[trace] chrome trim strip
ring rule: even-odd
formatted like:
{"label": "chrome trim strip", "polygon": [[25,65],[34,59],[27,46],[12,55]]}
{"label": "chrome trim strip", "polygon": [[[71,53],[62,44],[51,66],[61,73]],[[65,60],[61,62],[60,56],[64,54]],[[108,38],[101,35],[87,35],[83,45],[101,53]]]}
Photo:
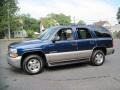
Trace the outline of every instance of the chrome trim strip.
{"label": "chrome trim strip", "polygon": [[85,50],[83,51],[78,51],[66,52],[54,53],[46,54],[45,53],[48,64],[50,62],[60,62],[68,60],[67,61],[75,60],[79,59],[77,60],[81,59],[90,58],[92,54],[92,51],[94,50]]}
{"label": "chrome trim strip", "polygon": [[106,54],[109,55],[113,54],[114,52],[114,48],[107,48],[107,50]]}

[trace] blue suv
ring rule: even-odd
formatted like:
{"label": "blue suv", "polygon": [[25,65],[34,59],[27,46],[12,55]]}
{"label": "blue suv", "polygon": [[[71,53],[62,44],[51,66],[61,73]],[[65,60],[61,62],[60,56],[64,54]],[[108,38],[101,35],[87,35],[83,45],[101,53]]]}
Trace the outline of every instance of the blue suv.
{"label": "blue suv", "polygon": [[103,64],[105,60],[105,56],[108,55],[112,54],[114,53],[113,44],[113,39],[109,31],[106,29],[102,27],[90,26],[91,25],[87,26],[72,25],[68,26],[57,26],[46,29],[36,40],[32,40],[20,42],[13,43],[8,46],[8,63],[13,66],[17,68],[21,68],[23,70],[28,74],[34,75],[39,73],[42,72],[45,66],[51,67],[52,66],[64,65],[77,63],[81,62],[90,61],[92,65],[99,66]]}

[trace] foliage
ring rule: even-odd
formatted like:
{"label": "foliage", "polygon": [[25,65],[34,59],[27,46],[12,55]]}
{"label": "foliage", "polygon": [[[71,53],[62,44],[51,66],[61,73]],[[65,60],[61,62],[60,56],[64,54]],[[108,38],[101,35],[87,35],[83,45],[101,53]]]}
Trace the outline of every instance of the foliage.
{"label": "foliage", "polygon": [[40,27],[40,21],[44,27],[45,28],[49,28],[47,27],[54,26],[60,24],[70,24],[71,23],[71,19],[70,16],[67,16],[63,14],[49,14],[45,17],[42,17],[41,20],[38,20],[33,18],[29,15],[26,15],[24,14],[19,16],[22,20],[23,22],[23,28],[26,30],[30,30],[39,31]]}
{"label": "foliage", "polygon": [[117,18],[119,25],[120,23],[120,9],[119,7],[117,14]]}
{"label": "foliage", "polygon": [[78,25],[86,25],[86,24],[83,20],[79,20]]}
{"label": "foliage", "polygon": [[[11,29],[11,30],[15,30],[14,29],[16,25],[13,24],[17,24],[13,22],[15,22],[14,16],[15,16],[18,9],[17,4],[17,0],[0,0],[0,32],[3,32],[8,29],[8,23],[10,23]],[[9,19],[8,17],[9,15]]]}
{"label": "foliage", "polygon": [[71,17],[69,16],[67,16],[61,13],[59,14],[50,13],[52,14],[48,14],[47,16],[57,21],[60,25],[64,25],[72,23],[71,22]]}
{"label": "foliage", "polygon": [[22,21],[23,25],[23,28],[26,30],[30,30],[39,31],[40,24],[38,23],[40,23],[39,20],[38,20],[34,18],[30,17],[30,15],[26,15],[24,14],[20,16],[19,16]]}
{"label": "foliage", "polygon": [[44,28],[47,28],[51,26],[55,26],[57,23],[57,21],[50,17],[43,17],[45,18],[41,18],[41,23],[43,24]]}
{"label": "foliage", "polygon": [[34,30],[26,30],[27,32],[28,37],[31,38],[36,38],[35,33],[34,35]]}

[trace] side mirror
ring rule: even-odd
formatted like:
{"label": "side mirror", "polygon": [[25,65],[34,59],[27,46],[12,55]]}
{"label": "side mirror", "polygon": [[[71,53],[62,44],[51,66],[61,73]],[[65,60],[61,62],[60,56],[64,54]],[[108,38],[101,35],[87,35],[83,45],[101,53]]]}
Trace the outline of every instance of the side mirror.
{"label": "side mirror", "polygon": [[60,40],[60,37],[59,36],[55,36],[53,40],[52,40],[54,44],[55,42]]}

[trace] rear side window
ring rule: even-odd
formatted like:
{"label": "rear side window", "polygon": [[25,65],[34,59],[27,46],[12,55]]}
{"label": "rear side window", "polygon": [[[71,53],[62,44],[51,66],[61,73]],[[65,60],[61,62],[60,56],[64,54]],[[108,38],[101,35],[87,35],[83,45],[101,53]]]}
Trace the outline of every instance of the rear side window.
{"label": "rear side window", "polygon": [[88,29],[84,28],[77,28],[78,39],[87,39],[91,38],[91,35]]}
{"label": "rear side window", "polygon": [[111,35],[109,31],[102,29],[98,29],[94,31],[97,37],[100,38],[111,38]]}

